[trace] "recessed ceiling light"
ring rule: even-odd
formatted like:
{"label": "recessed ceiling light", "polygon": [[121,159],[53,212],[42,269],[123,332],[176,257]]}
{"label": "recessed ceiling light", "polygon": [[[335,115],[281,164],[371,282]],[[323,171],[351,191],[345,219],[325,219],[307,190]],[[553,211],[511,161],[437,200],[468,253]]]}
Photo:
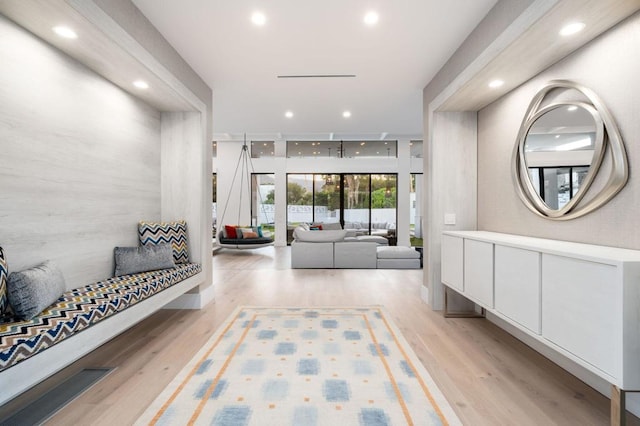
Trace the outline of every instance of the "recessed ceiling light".
{"label": "recessed ceiling light", "polygon": [[292,111],[286,111],[285,113],[285,117],[288,118],[292,118],[294,114],[293,113]]}
{"label": "recessed ceiling light", "polygon": [[55,33],[60,36],[64,38],[72,39],[76,39],[78,37],[76,32],[71,29],[71,28],[64,26],[57,26],[52,28]]}
{"label": "recessed ceiling light", "polygon": [[378,21],[379,19],[379,15],[374,11],[370,11],[365,14],[364,19],[363,19],[365,24],[371,26],[375,25]]}
{"label": "recessed ceiling light", "polygon": [[563,36],[567,36],[575,34],[581,31],[585,28],[585,24],[581,22],[575,22],[564,26],[560,31],[559,34]]}
{"label": "recessed ceiling light", "polygon": [[348,118],[351,117],[351,112],[349,111],[344,111],[342,115],[344,118]]}
{"label": "recessed ceiling light", "polygon": [[571,105],[573,106],[570,106],[566,109],[569,111],[574,111],[578,109],[579,108],[575,105]]}
{"label": "recessed ceiling light", "polygon": [[133,82],[133,84],[134,86],[140,89],[148,89],[149,87],[148,83],[142,80],[137,80]]}
{"label": "recessed ceiling light", "polygon": [[492,88],[496,88],[501,87],[504,83],[504,81],[502,80],[496,79],[498,80],[494,80],[489,83],[489,87]]}
{"label": "recessed ceiling light", "polygon": [[251,21],[257,26],[261,26],[265,25],[266,21],[266,17],[263,13],[259,12],[254,12],[251,17]]}

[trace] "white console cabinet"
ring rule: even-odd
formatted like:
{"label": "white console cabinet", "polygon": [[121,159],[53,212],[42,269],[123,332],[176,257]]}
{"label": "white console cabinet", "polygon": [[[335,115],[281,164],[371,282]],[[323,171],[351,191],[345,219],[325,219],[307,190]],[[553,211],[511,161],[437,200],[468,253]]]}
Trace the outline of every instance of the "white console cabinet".
{"label": "white console cabinet", "polygon": [[459,293],[615,386],[624,395],[625,390],[640,390],[640,251],[480,231],[453,231],[442,233],[442,283]]}

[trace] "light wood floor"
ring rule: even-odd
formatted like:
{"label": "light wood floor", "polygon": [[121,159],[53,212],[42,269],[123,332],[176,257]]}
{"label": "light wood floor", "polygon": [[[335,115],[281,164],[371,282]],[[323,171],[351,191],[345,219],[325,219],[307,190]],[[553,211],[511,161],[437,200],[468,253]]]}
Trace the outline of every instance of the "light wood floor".
{"label": "light wood floor", "polygon": [[198,311],[160,311],[21,397],[0,409],[0,419],[9,410],[14,409],[79,369],[87,367],[116,367],[116,370],[56,415],[48,424],[55,425],[130,425],[192,357],[218,326],[239,305],[296,306],[384,305],[465,425],[605,425],[609,423],[609,401],[594,390],[484,319],[446,319],[438,312],[434,312],[419,299],[423,270],[293,270],[289,268],[289,248],[270,247],[252,251],[235,252],[224,250],[214,255],[213,277],[216,301],[205,309]]}

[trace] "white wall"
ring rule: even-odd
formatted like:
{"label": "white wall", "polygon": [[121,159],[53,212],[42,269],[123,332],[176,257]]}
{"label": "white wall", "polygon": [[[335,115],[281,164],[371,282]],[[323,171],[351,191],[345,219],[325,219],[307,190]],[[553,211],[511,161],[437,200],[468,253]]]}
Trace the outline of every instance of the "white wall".
{"label": "white wall", "polygon": [[29,33],[0,16],[0,160],[0,245],[6,250],[10,271],[18,271],[48,259],[60,264],[69,289],[113,275],[113,247],[138,245],[137,222],[142,219],[160,219],[160,114]]}

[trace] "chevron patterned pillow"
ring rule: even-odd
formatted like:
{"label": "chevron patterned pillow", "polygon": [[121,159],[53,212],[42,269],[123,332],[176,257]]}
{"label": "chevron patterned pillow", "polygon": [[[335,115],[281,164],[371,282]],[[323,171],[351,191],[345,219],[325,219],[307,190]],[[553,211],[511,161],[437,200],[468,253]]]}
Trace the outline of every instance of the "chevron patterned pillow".
{"label": "chevron patterned pillow", "polygon": [[0,247],[0,318],[6,313],[8,313],[9,308],[7,290],[7,281],[8,269],[6,259],[2,247]]}
{"label": "chevron patterned pillow", "polygon": [[141,221],[138,227],[139,239],[142,246],[155,245],[166,243],[171,243],[173,250],[173,255],[175,263],[188,263],[189,259],[187,241],[186,221],[162,222],[149,222]]}

